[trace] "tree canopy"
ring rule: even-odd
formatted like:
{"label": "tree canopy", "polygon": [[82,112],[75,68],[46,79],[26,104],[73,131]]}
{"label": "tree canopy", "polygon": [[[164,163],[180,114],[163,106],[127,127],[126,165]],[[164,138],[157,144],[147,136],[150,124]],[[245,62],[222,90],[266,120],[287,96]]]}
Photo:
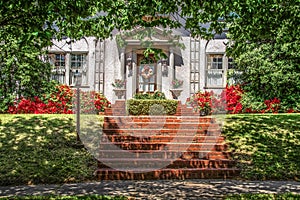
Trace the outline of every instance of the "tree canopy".
{"label": "tree canopy", "polygon": [[[28,70],[32,72],[36,66],[28,60],[38,59],[37,53],[42,51],[43,47],[50,45],[53,38],[60,39],[64,36],[78,39],[84,36],[93,36],[104,39],[109,37],[114,30],[128,30],[138,27],[153,27],[158,26],[172,28],[184,28],[193,36],[198,36],[208,39],[212,39],[214,34],[226,31],[228,37],[232,42],[228,43],[227,54],[233,57],[236,61],[237,69],[243,72],[242,80],[245,84],[247,89],[260,98],[276,96],[282,98],[292,94],[293,98],[289,100],[294,102],[299,99],[300,50],[299,37],[300,7],[299,0],[219,0],[213,1],[191,0],[151,0],[147,1],[135,0],[103,0],[99,1],[87,0],[69,0],[65,1],[51,0],[8,0],[0,2],[0,56],[1,78],[9,76],[2,74],[25,65],[30,66]],[[1,86],[0,91],[0,98],[6,95]],[[4,87],[15,84],[15,79],[14,81]],[[209,24],[207,29],[203,24]],[[5,79],[1,84],[7,83]]]}

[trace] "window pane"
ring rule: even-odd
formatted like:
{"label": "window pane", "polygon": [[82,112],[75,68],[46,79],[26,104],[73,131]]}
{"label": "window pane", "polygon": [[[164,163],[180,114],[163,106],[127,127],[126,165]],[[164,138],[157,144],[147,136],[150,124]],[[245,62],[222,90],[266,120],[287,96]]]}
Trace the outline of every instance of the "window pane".
{"label": "window pane", "polygon": [[221,54],[209,54],[211,55],[207,55],[206,77],[206,86],[209,87],[223,87],[224,70],[223,69],[223,55]]}

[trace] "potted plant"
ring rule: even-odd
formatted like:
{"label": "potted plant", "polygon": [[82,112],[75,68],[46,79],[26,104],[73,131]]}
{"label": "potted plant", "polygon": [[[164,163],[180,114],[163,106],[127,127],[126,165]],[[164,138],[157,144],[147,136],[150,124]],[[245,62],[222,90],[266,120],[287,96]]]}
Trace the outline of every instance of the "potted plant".
{"label": "potted plant", "polygon": [[114,94],[119,98],[117,99],[121,99],[124,95],[125,96],[126,89],[124,88],[126,83],[126,81],[124,80],[119,79],[115,79],[115,80],[112,84],[112,86],[116,89],[112,90],[116,93]]}
{"label": "potted plant", "polygon": [[193,107],[194,111],[199,112],[200,116],[203,116],[208,115],[212,113],[212,102],[213,94],[207,91],[203,92],[200,91],[196,93],[189,98],[188,98],[186,102],[189,106]]}
{"label": "potted plant", "polygon": [[124,80],[119,79],[115,79],[115,80],[112,84],[113,87],[118,88],[124,88],[124,87],[126,83],[126,81]]}
{"label": "potted plant", "polygon": [[183,80],[175,79],[173,81],[172,79],[171,86],[172,84],[172,89],[170,89],[171,92],[174,99],[178,99],[178,98],[180,95],[182,91],[183,90],[179,88],[183,85]]}
{"label": "potted plant", "polygon": [[183,84],[183,80],[175,79],[173,80],[172,80],[171,84],[173,88],[173,89],[177,89],[181,87]]}

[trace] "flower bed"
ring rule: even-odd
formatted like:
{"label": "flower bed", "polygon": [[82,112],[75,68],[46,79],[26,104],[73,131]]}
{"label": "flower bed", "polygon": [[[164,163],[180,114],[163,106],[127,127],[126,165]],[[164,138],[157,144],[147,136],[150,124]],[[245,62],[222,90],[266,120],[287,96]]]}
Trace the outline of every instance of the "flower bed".
{"label": "flower bed", "polygon": [[[69,86],[63,85],[58,85],[52,93],[47,95],[43,95],[43,101],[41,97],[27,98],[23,97],[16,100],[13,106],[10,106],[8,112],[12,114],[70,114],[74,113],[74,108],[73,104],[76,104],[75,97],[75,93]],[[103,112],[105,108],[110,106],[110,102],[106,98],[105,96],[100,93],[93,91],[86,92],[80,91],[81,113],[94,113]]]}

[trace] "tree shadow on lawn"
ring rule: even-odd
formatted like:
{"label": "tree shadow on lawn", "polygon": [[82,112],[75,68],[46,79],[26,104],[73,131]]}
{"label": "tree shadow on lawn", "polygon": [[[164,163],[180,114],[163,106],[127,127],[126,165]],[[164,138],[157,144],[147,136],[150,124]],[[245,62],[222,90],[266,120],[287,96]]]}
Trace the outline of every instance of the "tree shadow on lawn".
{"label": "tree shadow on lawn", "polygon": [[300,176],[300,114],[267,114],[265,115],[234,115],[228,116],[226,125],[223,130],[223,133],[229,142],[233,152],[234,158],[239,162],[239,166],[242,169],[241,178],[260,180],[270,179],[291,180],[299,180]]}
{"label": "tree shadow on lawn", "polygon": [[40,184],[41,183],[54,183],[77,182],[92,179],[92,175],[96,167],[96,163],[92,156],[84,149],[82,145],[78,145],[76,138],[74,115],[0,115],[0,150],[1,154],[0,163],[0,185]]}

